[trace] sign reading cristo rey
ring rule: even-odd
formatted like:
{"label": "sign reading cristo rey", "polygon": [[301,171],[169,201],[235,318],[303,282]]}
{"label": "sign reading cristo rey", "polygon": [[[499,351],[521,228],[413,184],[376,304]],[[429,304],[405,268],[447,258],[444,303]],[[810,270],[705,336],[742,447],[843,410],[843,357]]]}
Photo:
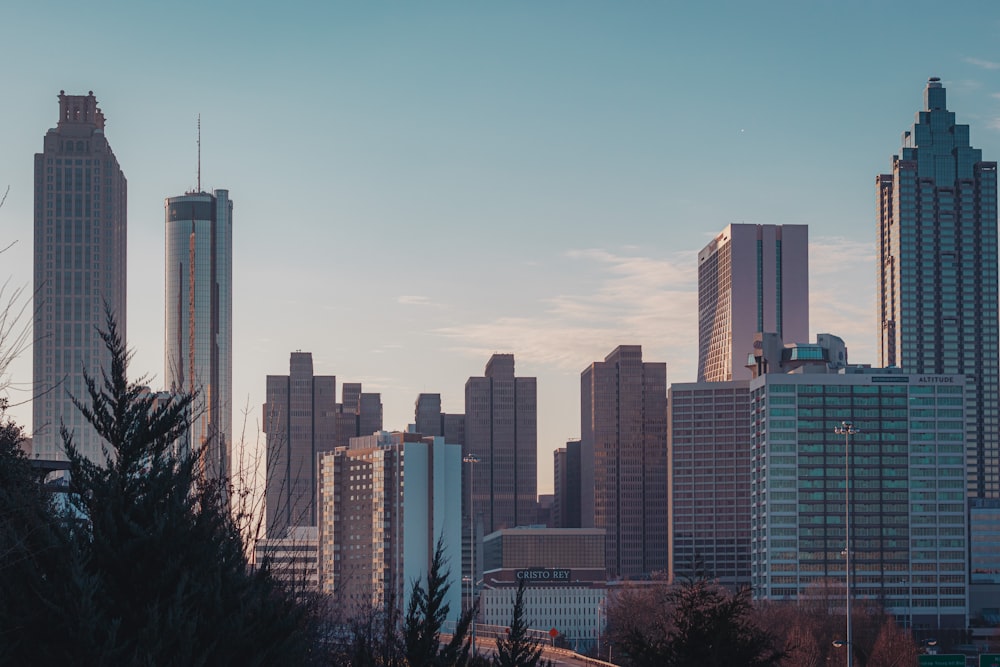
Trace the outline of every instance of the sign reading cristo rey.
{"label": "sign reading cristo rey", "polygon": [[515,571],[516,580],[537,581],[569,581],[571,569],[554,569],[533,568],[529,569],[521,569]]}

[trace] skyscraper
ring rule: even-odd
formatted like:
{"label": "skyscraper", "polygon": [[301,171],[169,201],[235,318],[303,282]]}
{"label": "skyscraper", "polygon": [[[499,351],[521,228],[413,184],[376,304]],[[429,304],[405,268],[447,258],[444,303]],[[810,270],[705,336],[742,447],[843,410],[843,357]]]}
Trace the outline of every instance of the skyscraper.
{"label": "skyscraper", "polygon": [[420,393],[415,403],[415,431],[424,435],[439,435],[444,437],[446,442],[450,444],[464,444],[465,438],[465,414],[450,414],[441,412],[441,394]]}
{"label": "skyscraper", "polygon": [[170,391],[197,392],[198,396],[192,407],[192,423],[188,436],[190,449],[202,448],[204,474],[213,480],[231,475],[232,428],[232,203],[226,190],[215,190],[214,194],[195,192],[166,199],[165,206],[165,330],[164,374]]}
{"label": "skyscraper", "polygon": [[550,527],[559,528],[581,528],[581,445],[580,440],[569,440],[564,448],[560,448],[554,451],[554,496],[552,514],[553,523]]}
{"label": "skyscraper", "polygon": [[534,523],[537,494],[537,391],[535,377],[515,377],[513,354],[494,354],[487,364],[484,377],[469,377],[465,389],[466,439],[463,454],[474,454],[480,462],[470,465],[473,478],[472,491],[475,516],[485,534],[504,528]]}
{"label": "skyscraper", "polygon": [[705,576],[729,586],[750,585],[750,421],[748,381],[723,382],[671,384],[668,394],[668,415],[670,475],[669,479],[671,578]]}
{"label": "skyscraper", "polygon": [[450,608],[448,620],[456,620],[462,609],[462,571],[456,566],[461,556],[461,505],[453,501],[462,491],[462,456],[460,444],[446,444],[441,437],[383,432],[351,439],[350,446],[323,453],[319,458],[320,486],[319,490],[321,586],[347,614],[384,606],[393,594],[397,602],[407,597],[414,581],[425,580],[437,542],[440,538],[449,567],[447,602]]}
{"label": "skyscraper", "polygon": [[809,326],[808,277],[808,228],[804,225],[768,225],[734,224],[728,226],[700,252],[698,257],[699,329],[698,382],[710,382],[750,379],[750,373],[744,366],[749,353],[753,351],[753,335],[758,332],[776,333],[786,340],[804,341],[808,339]]}
{"label": "skyscraper", "polygon": [[337,413],[335,376],[314,376],[311,352],[292,352],[290,360],[290,374],[286,376],[267,376],[266,402],[263,408],[263,429],[266,435],[266,503],[267,535],[270,539],[284,537],[291,528],[317,525],[315,501],[317,485],[317,453],[333,450],[337,440],[336,421]]}
{"label": "skyscraper", "polygon": [[[809,372],[763,374],[749,382],[751,409],[751,489],[750,496],[752,592],[757,600],[801,600],[829,580],[844,582],[850,565],[851,593],[855,600],[876,601],[904,627],[927,629],[968,627],[968,533],[964,481],[965,382],[963,376],[904,374],[898,369],[849,368],[846,373],[821,363]],[[849,421],[857,432],[852,435],[835,433],[834,428]]]}
{"label": "skyscraper", "polygon": [[67,95],[60,91],[58,125],[45,134],[43,152],[35,155],[33,405],[34,453],[41,459],[64,458],[59,431],[61,422],[74,434],[74,442],[82,453],[94,461],[103,461],[102,442],[72,403],[71,396],[87,400],[83,371],[98,379],[111,359],[98,332],[107,330],[106,309],[115,317],[120,335],[126,338],[126,285],[127,187],[125,178],[104,133],[105,118],[93,94]]}
{"label": "skyscraper", "polygon": [[876,181],[880,252],[878,271],[881,343],[880,358],[881,366],[898,366],[908,373],[964,374],[970,383],[974,409],[968,415],[968,493],[974,497],[1000,497],[1000,450],[998,446],[998,399],[997,162],[983,161],[981,151],[970,146],[969,126],[955,123],[955,114],[946,109],[946,92],[938,78],[930,78],[924,92],[924,109],[918,112],[911,130],[904,132],[901,154],[892,156],[892,173],[879,175]]}
{"label": "skyscraper", "polygon": [[601,362],[595,362],[581,373],[581,478],[582,492],[581,515],[583,527],[603,528],[606,532],[606,566],[610,578],[633,577],[666,571],[668,566],[668,546],[666,376],[666,363],[643,362],[641,346],[618,346]]}

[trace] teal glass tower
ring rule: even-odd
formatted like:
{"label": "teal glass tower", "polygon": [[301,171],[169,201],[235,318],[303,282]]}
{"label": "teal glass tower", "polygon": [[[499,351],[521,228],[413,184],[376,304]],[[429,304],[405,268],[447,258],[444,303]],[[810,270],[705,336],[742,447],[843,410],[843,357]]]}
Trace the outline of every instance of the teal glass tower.
{"label": "teal glass tower", "polygon": [[232,368],[232,203],[226,190],[215,190],[214,193],[194,192],[165,201],[166,254],[165,259],[165,374],[167,386],[171,391],[198,392],[193,408],[189,447],[202,449],[202,474],[211,479],[225,479],[231,474]]}
{"label": "teal glass tower", "polygon": [[998,351],[997,162],[982,160],[981,150],[970,147],[969,126],[955,123],[955,114],[946,109],[946,91],[936,76],[928,81],[924,94],[924,109],[918,112],[911,130],[904,133],[901,155],[892,156],[892,173],[879,175],[876,180],[880,252],[878,270],[881,344],[880,357],[881,366],[898,366],[908,373],[965,374],[970,383],[967,440],[968,493],[972,497],[1000,497],[1000,450],[998,446]]}

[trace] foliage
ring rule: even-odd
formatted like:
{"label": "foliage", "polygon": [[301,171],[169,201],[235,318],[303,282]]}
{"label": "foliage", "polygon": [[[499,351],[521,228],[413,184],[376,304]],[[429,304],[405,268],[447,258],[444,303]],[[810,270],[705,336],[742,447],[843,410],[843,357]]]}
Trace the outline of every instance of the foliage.
{"label": "foliage", "polygon": [[496,655],[493,662],[495,667],[535,667],[545,664],[541,659],[542,647],[527,635],[528,625],[524,617],[524,598],[525,581],[521,579],[518,586],[509,630],[506,636],[498,638],[496,642]]}
{"label": "foliage", "polygon": [[6,401],[0,398],[0,648],[0,664],[29,664],[46,661],[47,656],[57,656],[68,649],[65,637],[53,630],[63,616],[61,586],[70,576],[71,561],[69,547],[65,533],[55,519],[52,501],[41,485],[41,481],[21,447],[24,436],[21,428],[5,417]]}
{"label": "foliage", "polygon": [[779,665],[784,655],[773,635],[759,626],[754,617],[748,588],[732,593],[704,579],[695,579],[673,589],[660,581],[650,587],[629,589],[615,599],[609,612],[612,637],[619,654],[627,656],[628,665],[674,667],[729,666],[766,667]]}
{"label": "foliage", "polygon": [[198,479],[197,452],[177,452],[176,445],[188,427],[190,395],[157,402],[138,382],[129,382],[126,373],[130,356],[110,314],[103,339],[111,354],[111,365],[98,380],[87,376],[88,402],[74,396],[74,402],[105,442],[103,463],[89,460],[80,454],[69,431],[62,432],[71,478],[68,510],[56,510],[31,473],[30,464],[8,444],[15,432],[5,427],[0,444],[0,507],[4,547],[0,626],[5,634],[2,657],[14,664],[104,664],[191,665],[226,664],[307,664],[315,659],[318,633],[310,605],[297,602],[280,587],[266,568],[254,571],[246,560],[242,538],[222,499],[221,484]]}
{"label": "foliage", "polygon": [[426,588],[418,581],[413,586],[402,631],[402,643],[407,664],[412,667],[448,666],[465,664],[469,660],[470,643],[467,637],[469,628],[474,616],[474,610],[469,610],[461,615],[454,634],[446,646],[441,647],[440,637],[442,628],[450,610],[450,605],[444,600],[449,588],[443,540],[439,537],[426,579]]}
{"label": "foliage", "polygon": [[[762,607],[759,614],[760,622],[774,634],[782,639],[787,655],[782,664],[788,667],[821,667],[844,662],[846,648],[833,646],[833,640],[846,638],[844,606],[846,592],[842,581],[823,580],[812,586],[795,602],[770,603]],[[912,637],[897,626],[894,620],[873,600],[856,600],[852,604],[852,636],[854,664],[860,667],[889,667],[914,664],[917,647]]]}

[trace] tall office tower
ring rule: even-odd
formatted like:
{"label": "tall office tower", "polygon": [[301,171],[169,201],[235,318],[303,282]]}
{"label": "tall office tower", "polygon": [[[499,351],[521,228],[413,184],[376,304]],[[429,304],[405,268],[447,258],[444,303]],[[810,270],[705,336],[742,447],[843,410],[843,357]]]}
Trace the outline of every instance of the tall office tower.
{"label": "tall office tower", "polygon": [[76,447],[89,459],[103,463],[102,442],[71,401],[71,395],[87,401],[84,371],[99,380],[111,359],[99,332],[107,330],[106,309],[115,317],[120,335],[126,340],[126,290],[127,182],[104,134],[105,118],[94,95],[68,95],[60,91],[58,125],[45,134],[42,153],[35,154],[33,374],[33,446],[36,457],[43,459],[65,459],[59,430],[62,423],[73,433]]}
{"label": "tall office tower", "polygon": [[666,363],[642,362],[641,346],[619,346],[608,355],[604,362],[595,362],[581,373],[581,465],[582,491],[581,516],[583,527],[603,528],[606,532],[606,566],[610,578],[629,578],[667,571],[668,565],[668,535],[666,385]]}
{"label": "tall office tower", "polygon": [[581,444],[579,440],[571,440],[566,442],[566,447],[554,450],[554,495],[552,515],[554,528],[581,528]]}
{"label": "tall office tower", "polygon": [[383,409],[380,393],[362,393],[362,383],[342,383],[342,402],[336,405],[336,412],[334,416],[336,436],[334,442],[335,447],[345,447],[349,445],[351,438],[368,435],[382,430],[383,422]]}
{"label": "tall office tower", "polygon": [[415,404],[415,428],[417,433],[433,436],[443,436],[443,429],[441,407],[441,394],[420,393]]}
{"label": "tall office tower", "polygon": [[357,435],[362,436],[369,435],[381,431],[383,426],[383,408],[380,393],[366,393],[360,394],[358,417],[358,430]]}
{"label": "tall office tower", "polygon": [[803,341],[808,339],[809,320],[808,283],[808,231],[806,225],[768,225],[735,224],[727,226],[698,256],[699,331],[698,382],[712,382],[750,379],[750,373],[744,366],[748,354],[752,352],[753,335],[758,332],[773,332],[788,340]]}
{"label": "tall office tower", "polygon": [[481,522],[484,535],[502,528],[534,524],[537,494],[537,390],[535,377],[515,377],[513,354],[494,354],[486,365],[485,377],[469,377],[465,389],[466,441],[462,453],[475,455],[480,462],[467,464],[472,470],[473,507],[477,523]]}
{"label": "tall office tower", "polygon": [[[829,581],[844,582],[847,577],[844,549],[849,545],[851,594],[854,600],[876,601],[903,626],[917,629],[966,628],[968,623],[968,536],[965,485],[965,439],[966,379],[961,375],[905,374],[898,369],[851,367],[845,371],[764,374],[751,380],[751,548],[752,590],[756,599],[797,600]],[[834,428],[847,421],[859,432],[852,435],[834,433]]]}
{"label": "tall office tower", "polygon": [[334,449],[336,442],[336,376],[314,376],[311,352],[292,352],[290,360],[290,374],[286,376],[266,376],[266,402],[263,407],[263,429],[266,435],[266,507],[267,537],[282,538],[289,534],[289,529],[317,525],[315,502],[317,477],[317,454]]}
{"label": "tall office tower", "polygon": [[[383,432],[351,439],[350,446],[320,455],[320,576],[323,592],[332,595],[349,617],[354,611],[382,608],[393,591],[398,604],[407,599],[412,582],[425,579],[437,541],[442,540],[448,562],[456,565],[461,557],[461,506],[453,500],[461,494],[462,474],[461,445],[446,444],[441,437],[420,438],[417,434]],[[450,569],[447,601],[452,622],[461,612],[462,572],[454,565]]]}
{"label": "tall office tower", "polygon": [[668,392],[670,542],[670,578],[706,576],[728,586],[750,585],[750,422],[748,381],[725,382],[672,384]]}
{"label": "tall office tower", "polygon": [[232,203],[225,189],[213,193],[195,192],[167,199],[165,203],[165,327],[166,335],[164,361],[166,383],[171,391],[197,392],[197,398],[192,407],[192,422],[188,437],[190,450],[202,450],[203,472],[210,479],[225,479],[231,474],[232,436]]}
{"label": "tall office tower", "polygon": [[415,403],[415,420],[414,425],[416,432],[426,435],[438,435],[443,437],[448,444],[464,444],[465,438],[465,414],[450,414],[441,412],[441,394],[420,393]]}
{"label": "tall office tower", "polygon": [[968,429],[968,492],[971,497],[1000,497],[1000,450],[998,446],[998,401],[997,162],[982,161],[981,150],[970,147],[969,126],[955,123],[955,114],[946,110],[946,92],[937,77],[930,79],[924,92],[924,110],[918,112],[911,130],[904,133],[901,155],[892,156],[892,173],[879,175],[876,180],[880,252],[878,272],[881,340],[880,361],[883,366],[898,366],[910,373],[965,374],[973,386],[972,397],[975,407]]}

